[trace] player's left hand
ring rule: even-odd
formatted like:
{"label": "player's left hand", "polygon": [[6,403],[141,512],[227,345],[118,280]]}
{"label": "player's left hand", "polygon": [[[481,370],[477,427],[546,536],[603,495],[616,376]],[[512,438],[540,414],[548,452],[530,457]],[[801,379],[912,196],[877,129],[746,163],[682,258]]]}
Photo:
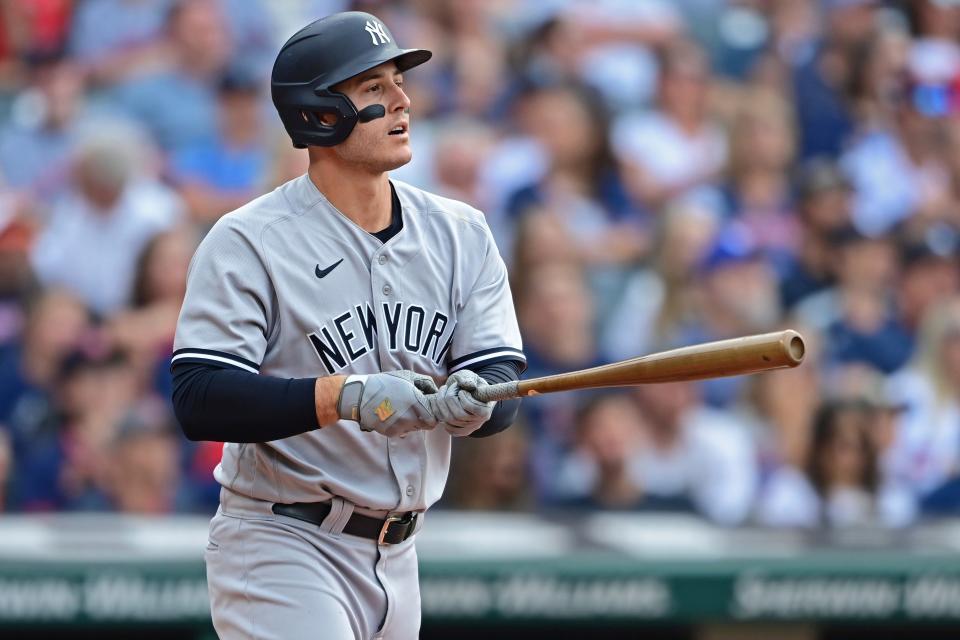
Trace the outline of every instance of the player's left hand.
{"label": "player's left hand", "polygon": [[473,371],[463,369],[452,374],[441,388],[434,394],[426,396],[435,417],[451,436],[466,436],[477,430],[491,417],[495,402],[482,402],[474,398],[471,392],[489,384]]}

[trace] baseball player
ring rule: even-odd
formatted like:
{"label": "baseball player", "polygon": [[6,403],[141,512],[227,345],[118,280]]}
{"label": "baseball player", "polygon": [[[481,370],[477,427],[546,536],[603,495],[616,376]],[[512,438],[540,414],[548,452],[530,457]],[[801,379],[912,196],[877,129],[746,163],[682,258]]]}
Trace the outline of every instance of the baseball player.
{"label": "baseball player", "polygon": [[284,43],[272,71],[272,97],[294,146],[309,148],[309,172],[221,218],[206,237],[191,262],[187,291],[178,324],[173,361],[175,409],[188,438],[227,442],[214,476],[222,484],[220,509],[212,520],[205,557],[214,626],[222,638],[408,639],[419,635],[420,606],[414,533],[422,526],[422,514],[440,497],[448,472],[451,436],[486,436],[508,427],[520,402],[481,403],[469,392],[490,383],[518,379],[525,363],[505,268],[481,212],[389,178],[387,172],[410,162],[410,101],[403,88],[403,73],[431,58],[429,50],[399,49],[387,27],[370,13],[348,12],[317,20]]}

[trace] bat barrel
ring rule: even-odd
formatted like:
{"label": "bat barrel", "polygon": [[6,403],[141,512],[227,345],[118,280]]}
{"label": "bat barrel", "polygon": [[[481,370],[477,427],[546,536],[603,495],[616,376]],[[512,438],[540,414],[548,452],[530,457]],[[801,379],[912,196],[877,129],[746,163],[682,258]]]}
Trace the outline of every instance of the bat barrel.
{"label": "bat barrel", "polygon": [[806,347],[802,336],[792,329],[777,332],[694,345],[588,369],[526,380],[501,383],[483,387],[471,393],[480,401],[494,401],[543,393],[602,387],[630,386],[640,384],[686,381],[740,375],[796,366],[802,363],[806,353]]}
{"label": "bat barrel", "polygon": [[603,387],[628,386],[643,384],[698,380],[747,374],[799,365],[805,357],[806,347],[802,336],[793,329],[778,332],[737,338],[684,347],[584,370],[520,381],[517,390],[519,396],[570,390]]}

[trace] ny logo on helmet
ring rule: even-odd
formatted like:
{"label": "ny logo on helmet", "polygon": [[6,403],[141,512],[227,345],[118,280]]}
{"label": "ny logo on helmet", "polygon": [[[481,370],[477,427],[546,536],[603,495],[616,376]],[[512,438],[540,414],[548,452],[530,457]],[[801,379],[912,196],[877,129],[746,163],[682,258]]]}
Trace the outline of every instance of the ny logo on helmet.
{"label": "ny logo on helmet", "polygon": [[[372,40],[372,44],[379,46],[381,44],[390,42],[390,39],[387,34],[384,27],[381,23],[367,20],[365,25],[365,29],[370,35]],[[377,39],[379,36],[379,43]]]}

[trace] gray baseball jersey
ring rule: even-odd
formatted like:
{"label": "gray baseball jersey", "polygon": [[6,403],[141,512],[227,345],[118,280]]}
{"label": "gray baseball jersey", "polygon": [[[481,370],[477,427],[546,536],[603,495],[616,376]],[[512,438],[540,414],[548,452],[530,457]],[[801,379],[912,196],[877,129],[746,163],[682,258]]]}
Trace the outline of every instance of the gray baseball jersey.
{"label": "gray baseball jersey", "polygon": [[[383,244],[334,208],[305,174],[221,218],[202,242],[191,263],[187,290],[176,333],[174,362],[210,362],[277,377],[296,378],[409,369],[437,377],[507,359],[524,360],[506,269],[482,214],[467,205],[393,181],[403,212],[403,230]],[[450,436],[442,429],[418,431],[398,439],[360,430],[356,423],[344,422],[292,437],[261,444],[226,444],[214,477],[233,492],[269,502],[315,502],[339,496],[363,508],[394,511],[425,510],[440,497],[449,470]]]}

